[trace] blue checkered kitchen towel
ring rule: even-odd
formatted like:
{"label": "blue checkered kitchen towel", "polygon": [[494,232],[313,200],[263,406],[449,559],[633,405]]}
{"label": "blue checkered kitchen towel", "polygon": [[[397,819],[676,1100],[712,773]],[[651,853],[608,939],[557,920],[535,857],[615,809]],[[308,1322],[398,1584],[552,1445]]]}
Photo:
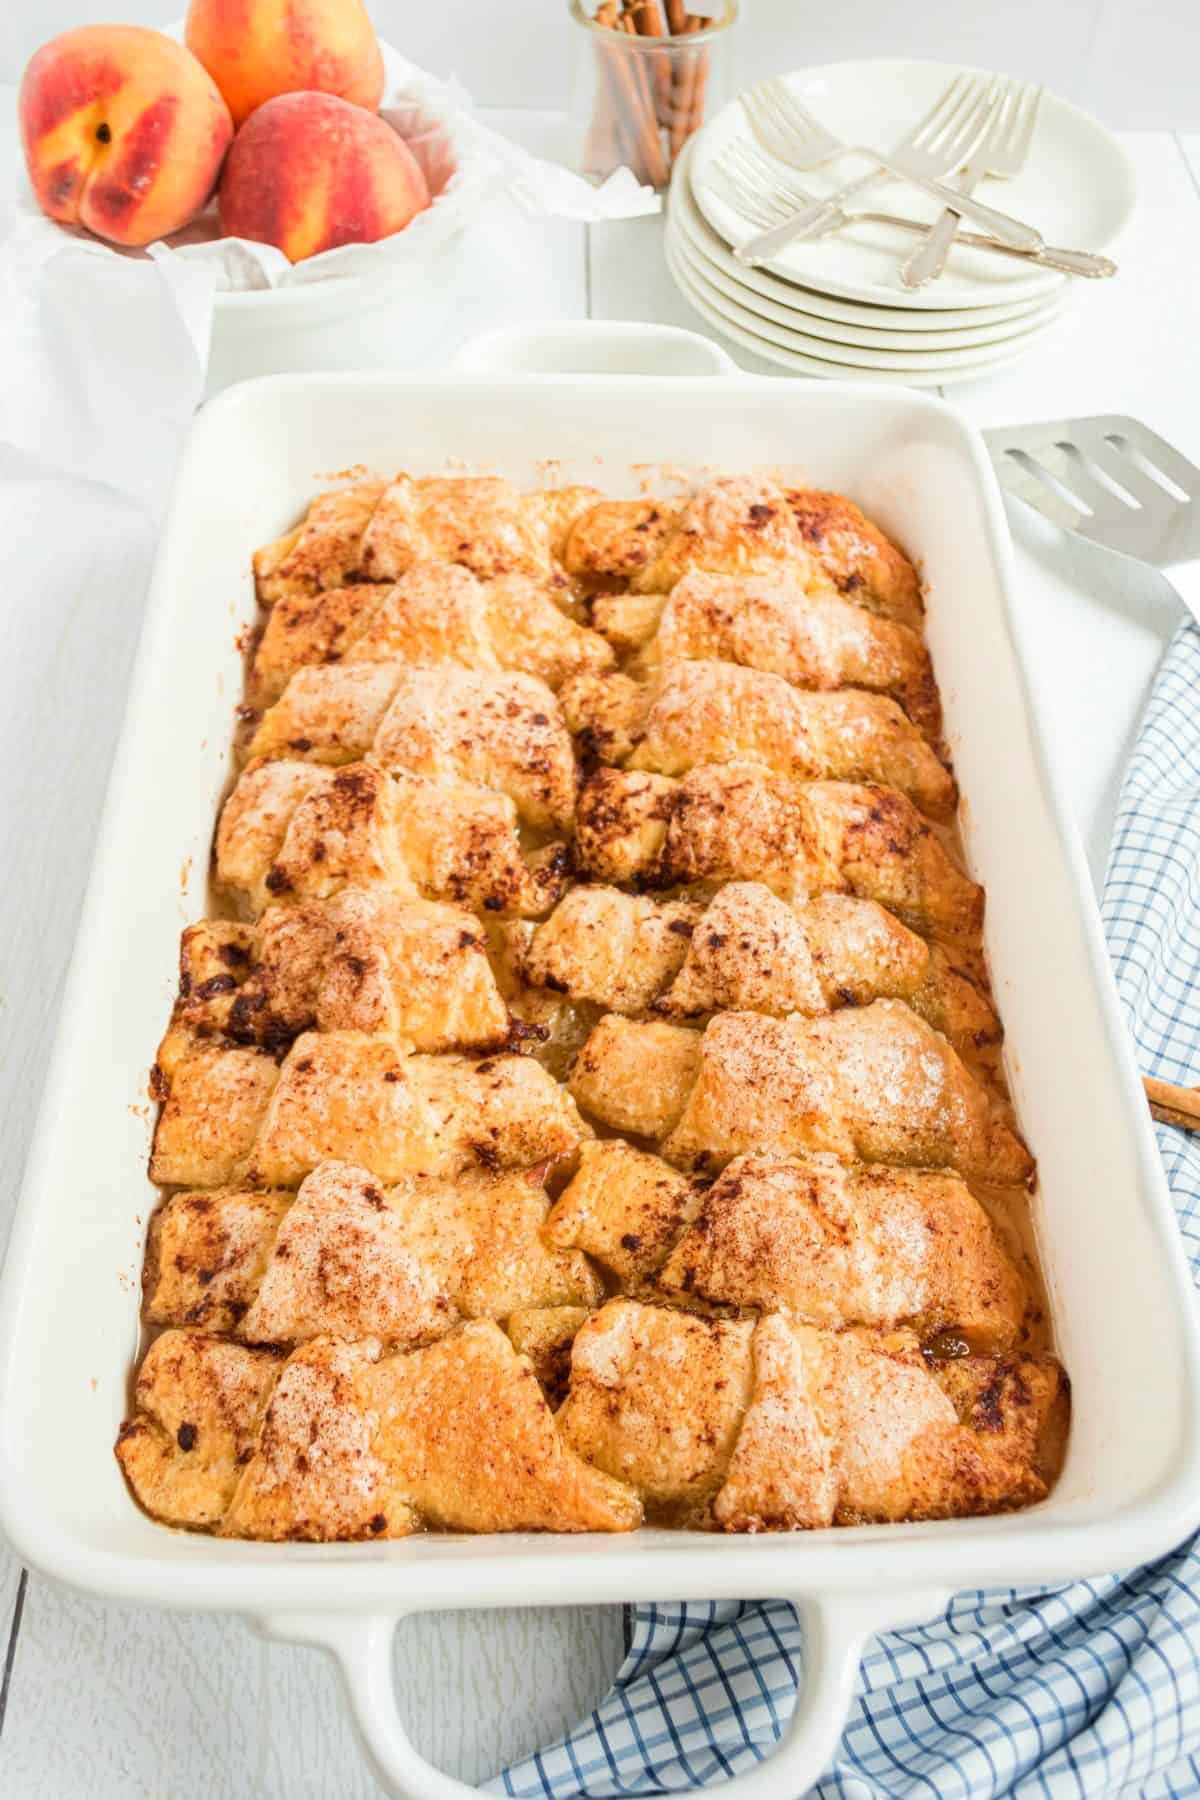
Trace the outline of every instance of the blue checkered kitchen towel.
{"label": "blue checkered kitchen towel", "polygon": [[[991,1800],[1010,1794],[1068,1800],[1125,1795],[1154,1800],[1200,1795],[1200,1538],[1151,1565],[1105,1579],[1045,1590],[994,1590],[959,1594],[935,1623],[877,1637],[865,1655],[859,1696],[832,1766],[816,1791],[819,1800]],[[724,1603],[634,1607],[630,1647],[611,1691],[595,1713],[558,1742],[489,1783],[490,1791],[527,1800],[664,1795],[745,1772],[772,1750],[792,1711],[803,1646],[794,1611],[786,1602]],[[1179,630],[1161,666],[1122,792],[1103,902],[1103,915],[1120,991],[1143,1068],[1173,1082],[1194,1083],[1200,1075],[1200,632],[1190,623]],[[1159,1143],[1192,1266],[1200,1269],[1200,1137],[1159,1125]]]}

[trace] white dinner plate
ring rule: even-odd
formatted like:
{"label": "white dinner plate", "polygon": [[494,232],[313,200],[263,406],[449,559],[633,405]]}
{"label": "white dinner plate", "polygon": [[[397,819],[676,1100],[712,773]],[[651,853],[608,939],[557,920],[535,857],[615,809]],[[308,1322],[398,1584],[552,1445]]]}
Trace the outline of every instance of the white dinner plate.
{"label": "white dinner plate", "polygon": [[882,348],[961,348],[998,341],[1025,329],[1064,304],[1072,291],[1068,282],[1041,298],[994,307],[917,311],[840,301],[785,282],[767,273],[738,263],[697,207],[688,187],[688,146],[677,163],[668,203],[669,218],[690,250],[698,252],[714,284],[768,318],[784,312],[796,328],[833,341]]}
{"label": "white dinner plate", "polygon": [[[1022,173],[1008,181],[985,180],[977,191],[981,199],[1038,227],[1047,243],[1109,252],[1132,214],[1137,196],[1131,163],[1120,145],[1095,119],[1055,95],[1044,93],[1031,152]],[[856,225],[852,232],[788,245],[767,267],[784,279],[849,299],[936,311],[1046,296],[1065,279],[1058,272],[957,245],[941,278],[922,290],[902,289],[898,261],[911,237],[888,226]],[[872,59],[798,70],[783,78],[826,127],[850,144],[891,147],[927,114],[954,76],[989,72],[933,62]],[[755,228],[704,183],[705,171],[731,140],[752,138],[743,109],[736,99],[723,108],[698,136],[691,165],[692,190],[704,215],[727,243],[744,241]],[[882,178],[855,204],[933,221],[939,203],[904,183]],[[863,159],[846,157],[795,178],[816,197],[824,197],[866,169]]]}
{"label": "white dinner plate", "polygon": [[998,357],[1017,354],[1042,336],[1064,311],[1068,302],[1056,300],[1047,314],[1038,318],[1022,332],[997,343],[945,349],[930,348],[919,338],[896,349],[867,346],[804,331],[794,315],[776,319],[762,311],[767,302],[744,303],[739,295],[730,295],[676,229],[669,226],[666,241],[674,258],[683,267],[694,286],[718,312],[781,347],[824,358],[856,371],[866,368],[901,373],[930,372],[945,380],[958,371],[974,371],[994,365]]}
{"label": "white dinner plate", "polygon": [[741,320],[715,303],[712,290],[705,291],[693,278],[675,252],[673,241],[665,246],[667,267],[681,293],[701,318],[736,345],[791,372],[831,379],[849,379],[924,387],[940,387],[989,374],[1024,355],[1027,347],[1022,340],[1014,350],[1009,343],[999,347],[994,359],[979,367],[944,370],[913,370],[902,372],[866,367],[852,367],[828,358],[781,345],[755,328],[767,324],[747,313]]}

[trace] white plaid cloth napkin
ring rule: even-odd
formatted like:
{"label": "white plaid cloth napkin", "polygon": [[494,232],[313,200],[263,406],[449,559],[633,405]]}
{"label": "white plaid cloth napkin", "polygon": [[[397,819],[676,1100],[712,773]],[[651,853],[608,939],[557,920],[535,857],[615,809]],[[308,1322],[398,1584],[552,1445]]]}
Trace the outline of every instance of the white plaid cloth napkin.
{"label": "white plaid cloth napkin", "polygon": [[[1141,1800],[1181,1800],[1200,1794],[1200,1541],[1192,1539],[1156,1563],[1104,1579],[1055,1588],[962,1593],[936,1622],[875,1638],[864,1660],[860,1691],[834,1762],[815,1792],[819,1800],[996,1800],[1002,1794],[1080,1800],[1136,1795]],[[568,1800],[667,1794],[745,1772],[771,1751],[790,1716],[804,1655],[795,1613],[786,1601],[632,1607],[629,1649],[612,1689],[595,1713],[558,1742],[488,1783],[489,1791],[525,1800]],[[1102,910],[1119,989],[1144,1071],[1187,1085],[1200,1080],[1200,629],[1181,626],[1160,668],[1121,794]],[[1159,1125],[1160,1147],[1192,1268],[1200,1268],[1200,1137]]]}

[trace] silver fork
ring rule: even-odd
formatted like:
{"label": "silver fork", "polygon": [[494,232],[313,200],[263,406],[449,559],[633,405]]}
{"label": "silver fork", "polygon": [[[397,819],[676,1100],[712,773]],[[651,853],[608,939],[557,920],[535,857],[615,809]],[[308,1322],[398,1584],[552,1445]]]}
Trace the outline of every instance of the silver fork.
{"label": "silver fork", "polygon": [[[778,161],[804,172],[848,153],[866,157],[878,168],[928,192],[948,206],[983,225],[990,235],[1019,249],[1039,249],[1043,241],[1035,228],[958,193],[936,178],[962,166],[982,139],[990,118],[993,84],[991,78],[958,77],[904,142],[888,155],[863,146],[849,146],[826,130],[780,80],[762,82],[742,96],[742,105],[757,141]],[[790,222],[742,247],[741,260],[754,263],[765,259],[816,224],[828,204],[838,204],[868,183],[864,176],[824,202],[815,203]]]}
{"label": "silver fork", "polygon": [[[985,175],[1006,180],[1019,174],[1025,163],[1032,142],[1043,89],[1030,87],[1015,81],[1006,84],[983,140],[972,154],[957,184],[960,195],[970,195]],[[958,213],[947,207],[927,233],[925,239],[903,264],[900,272],[902,284],[916,290],[940,277],[962,222]]]}
{"label": "silver fork", "polygon": [[[762,231],[784,221],[812,202],[812,196],[794,179],[782,174],[757,145],[742,139],[731,139],[707,170],[702,184],[722,198],[730,207]],[[1110,277],[1118,272],[1113,260],[1095,253],[1048,246],[1036,251],[1019,251],[973,231],[960,233],[961,243],[1086,278]],[[813,235],[823,235],[857,222],[886,224],[925,237],[931,228],[922,222],[896,215],[866,211],[846,212],[827,204],[828,216]]]}

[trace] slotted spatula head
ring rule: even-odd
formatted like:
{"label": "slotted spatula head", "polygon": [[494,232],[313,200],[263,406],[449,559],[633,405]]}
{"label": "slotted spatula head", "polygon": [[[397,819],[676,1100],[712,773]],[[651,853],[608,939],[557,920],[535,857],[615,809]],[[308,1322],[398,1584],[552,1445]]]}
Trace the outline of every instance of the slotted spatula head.
{"label": "slotted spatula head", "polygon": [[1055,523],[1122,554],[1166,569],[1200,558],[1200,469],[1139,421],[1121,416],[1101,416],[990,430],[983,433],[1003,487]]}

